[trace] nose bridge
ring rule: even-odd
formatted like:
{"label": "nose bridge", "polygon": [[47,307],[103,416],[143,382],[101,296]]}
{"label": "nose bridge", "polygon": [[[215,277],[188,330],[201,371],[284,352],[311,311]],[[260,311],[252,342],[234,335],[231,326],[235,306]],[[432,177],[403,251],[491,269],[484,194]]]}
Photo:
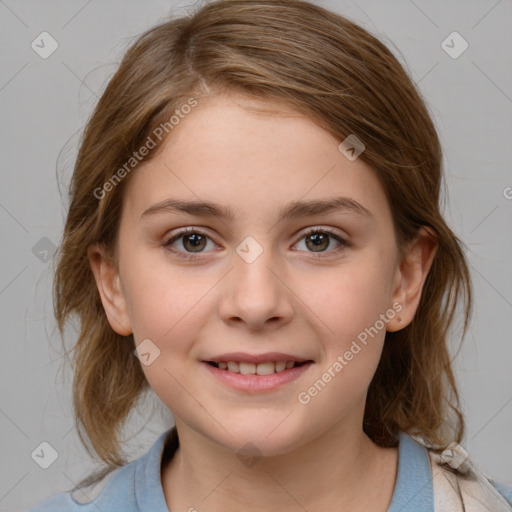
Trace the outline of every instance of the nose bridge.
{"label": "nose bridge", "polygon": [[221,313],[225,319],[237,317],[254,327],[261,325],[268,319],[278,317],[288,317],[291,313],[291,306],[287,292],[287,288],[282,284],[279,278],[279,268],[278,259],[269,245],[269,237],[256,239],[256,237],[248,236],[236,247],[236,254],[234,254],[234,267],[231,273],[228,285],[230,289],[223,301]]}
{"label": "nose bridge", "polygon": [[237,290],[241,287],[247,287],[248,292],[269,300],[278,293],[278,287],[275,275],[270,269],[276,266],[276,258],[273,252],[270,241],[270,237],[258,237],[248,236],[236,247],[235,268],[235,280],[237,284]]}

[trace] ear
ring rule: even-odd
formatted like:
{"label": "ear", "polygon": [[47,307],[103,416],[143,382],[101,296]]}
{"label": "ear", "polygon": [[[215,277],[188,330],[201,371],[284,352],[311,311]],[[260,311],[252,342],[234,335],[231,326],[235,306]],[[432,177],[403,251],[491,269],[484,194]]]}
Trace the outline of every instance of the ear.
{"label": "ear", "polygon": [[387,323],[387,331],[397,331],[407,326],[412,320],[415,314],[419,304],[424,284],[438,247],[437,239],[432,233],[429,228],[423,227],[418,231],[417,236],[409,246],[395,274],[393,293],[393,303],[399,303],[402,307],[398,314]]}
{"label": "ear", "polygon": [[91,245],[88,249],[88,256],[90,264],[107,318],[113,330],[119,334],[124,336],[128,336],[133,332],[124,295],[121,288],[119,273],[116,265],[112,259],[101,245],[96,243]]}

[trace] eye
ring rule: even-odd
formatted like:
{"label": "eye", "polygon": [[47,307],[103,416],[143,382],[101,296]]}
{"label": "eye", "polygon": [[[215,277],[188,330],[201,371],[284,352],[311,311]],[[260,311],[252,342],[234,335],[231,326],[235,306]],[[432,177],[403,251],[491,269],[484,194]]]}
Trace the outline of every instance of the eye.
{"label": "eye", "polygon": [[[349,246],[348,242],[333,230],[319,227],[314,227],[309,229],[299,241],[306,240],[305,246],[314,254],[314,257],[324,257],[322,253],[336,254]],[[327,250],[331,244],[332,239],[338,242],[338,246],[332,250]]]}
{"label": "eye", "polygon": [[[211,238],[204,232],[196,228],[185,228],[172,236],[164,243],[164,247],[181,257],[191,259],[200,257]],[[332,230],[327,228],[313,227],[308,230],[299,241],[306,239],[306,246],[308,251],[313,253],[313,257],[318,258],[325,257],[321,253],[336,254],[350,245],[346,240]],[[338,247],[330,250],[327,250],[331,245],[332,238],[338,243]],[[182,238],[180,245],[185,252],[172,246]]]}
{"label": "eye", "polygon": [[[211,240],[207,234],[195,228],[186,228],[175,234],[164,243],[164,247],[168,248],[180,257],[192,259],[198,257],[194,253],[200,255],[207,244],[207,240]],[[187,251],[191,251],[191,253],[184,253],[172,247],[175,242],[180,239],[183,239],[179,245]]]}

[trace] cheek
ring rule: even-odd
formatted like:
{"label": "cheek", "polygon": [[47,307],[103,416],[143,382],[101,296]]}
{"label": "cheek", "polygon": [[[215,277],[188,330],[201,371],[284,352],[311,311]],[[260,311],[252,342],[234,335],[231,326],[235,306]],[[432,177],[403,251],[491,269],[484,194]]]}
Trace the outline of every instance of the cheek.
{"label": "cheek", "polygon": [[390,311],[389,296],[389,276],[381,265],[362,262],[350,266],[350,271],[341,269],[315,280],[317,293],[311,294],[307,302],[317,319],[314,323],[319,327],[316,336],[320,339],[323,352],[318,371],[297,398],[312,424],[321,417],[326,424],[336,421],[353,408],[363,406],[367,390],[380,360],[387,324],[379,317]]}
{"label": "cheek", "polygon": [[381,314],[391,319],[395,311],[390,311],[391,285],[391,266],[385,256],[377,257],[377,251],[368,251],[357,258],[315,280],[314,292],[307,303],[321,321],[316,323],[318,327],[317,337],[322,340],[322,360],[319,370],[321,382],[317,385],[311,381],[313,388],[305,391],[304,401],[310,399],[314,404],[311,410],[317,407],[329,409],[334,401],[337,405],[333,413],[335,417],[363,400],[380,360],[387,325],[381,318]]}
{"label": "cheek", "polygon": [[313,282],[308,282],[303,289],[303,296],[307,298],[306,303],[316,316],[320,319],[328,338],[336,343],[344,341],[348,342],[366,328],[373,326],[378,319],[380,314],[384,314],[390,306],[391,288],[391,269],[383,263],[365,258],[359,260],[320,275],[316,274]]}
{"label": "cheek", "polygon": [[179,384],[187,373],[191,360],[191,355],[201,322],[200,318],[207,317],[204,312],[204,304],[201,299],[211,286],[203,279],[195,278],[178,267],[162,264],[138,265],[134,258],[128,263],[132,264],[126,291],[129,298],[129,309],[136,346],[148,339],[157,346],[148,345],[157,355],[148,366],[142,363],[141,367],[150,386],[169,408],[179,408],[188,402],[183,395],[183,389]]}
{"label": "cheek", "polygon": [[190,328],[190,317],[197,315],[201,299],[211,285],[204,279],[200,279],[200,268],[195,275],[175,265],[166,264],[165,258],[158,258],[150,261],[142,255],[134,254],[125,260],[125,287],[128,310],[132,323],[135,340],[139,342],[146,338],[153,339],[159,345],[165,341],[166,346],[171,346],[179,350],[180,342],[187,339],[186,330]]}

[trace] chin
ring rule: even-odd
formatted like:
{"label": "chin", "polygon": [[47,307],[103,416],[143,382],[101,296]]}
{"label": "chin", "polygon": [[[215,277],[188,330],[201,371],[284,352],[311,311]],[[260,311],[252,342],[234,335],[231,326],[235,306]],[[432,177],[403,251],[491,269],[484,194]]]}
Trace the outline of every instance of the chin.
{"label": "chin", "polygon": [[257,423],[251,422],[241,422],[231,423],[223,425],[229,434],[221,428],[220,438],[214,435],[215,441],[225,446],[242,457],[245,456],[260,457],[264,456],[269,457],[283,455],[292,451],[303,444],[304,440],[304,430],[299,427],[290,424],[286,425],[287,419],[283,420],[283,416],[281,416],[278,421],[273,420],[266,422],[261,420]]}

